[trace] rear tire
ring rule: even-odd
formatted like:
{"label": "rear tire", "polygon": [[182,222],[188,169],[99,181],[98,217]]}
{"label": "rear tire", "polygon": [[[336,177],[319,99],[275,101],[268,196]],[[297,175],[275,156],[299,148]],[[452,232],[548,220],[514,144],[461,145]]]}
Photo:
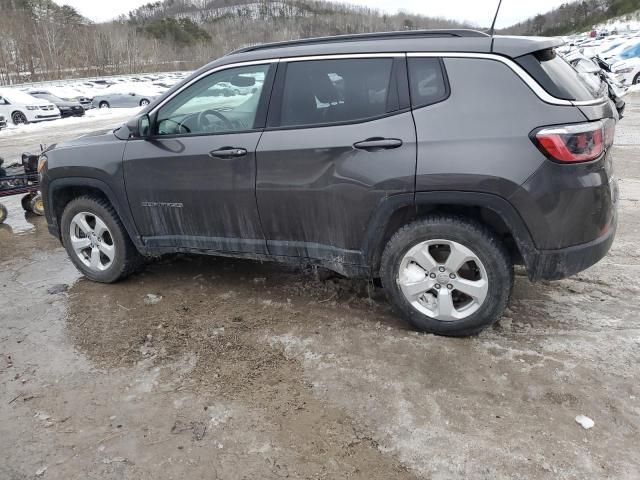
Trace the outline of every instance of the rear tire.
{"label": "rear tire", "polygon": [[147,99],[142,99],[140,102],[140,106],[143,107],[144,107],[150,104],[150,101]]}
{"label": "rear tire", "polygon": [[104,101],[103,101],[99,103],[99,108],[102,109],[106,109],[110,108],[110,104],[108,102]]}
{"label": "rear tire", "polygon": [[[446,215],[434,215],[407,225],[398,231],[388,243],[382,255],[380,276],[391,302],[405,320],[418,330],[445,336],[466,336],[476,334],[497,321],[506,307],[511,294],[514,278],[513,268],[509,254],[493,232],[481,224],[465,218]],[[461,259],[458,263],[453,256],[454,251]],[[460,268],[449,266],[461,264]],[[426,250],[427,256],[421,256]]]}
{"label": "rear tire", "polygon": [[64,209],[61,220],[61,233],[63,244],[70,258],[78,270],[91,280],[102,283],[113,283],[125,278],[137,270],[142,263],[143,259],[131,241],[115,210],[107,200],[91,196],[82,196],[71,201]]}
{"label": "rear tire", "polygon": [[24,195],[21,200],[21,204],[24,211],[27,212],[32,212],[33,210],[32,205],[32,201],[36,194],[30,193],[25,195]]}
{"label": "rear tire", "polygon": [[633,81],[633,85],[637,85],[640,84],[640,73],[639,73],[634,77]]}

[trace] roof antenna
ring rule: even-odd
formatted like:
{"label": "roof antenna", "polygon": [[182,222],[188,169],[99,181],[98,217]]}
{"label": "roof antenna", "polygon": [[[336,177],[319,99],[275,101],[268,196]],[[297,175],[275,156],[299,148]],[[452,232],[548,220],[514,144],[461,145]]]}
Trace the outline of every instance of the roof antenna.
{"label": "roof antenna", "polygon": [[491,37],[491,52],[493,52],[493,46],[495,31],[495,27],[500,10],[502,4],[502,0],[499,0],[499,1],[493,21],[489,33]]}

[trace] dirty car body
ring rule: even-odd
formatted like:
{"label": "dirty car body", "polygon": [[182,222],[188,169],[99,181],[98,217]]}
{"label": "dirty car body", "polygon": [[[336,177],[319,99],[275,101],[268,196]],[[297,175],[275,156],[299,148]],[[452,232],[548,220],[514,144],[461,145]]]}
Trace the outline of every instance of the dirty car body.
{"label": "dirty car body", "polygon": [[[487,36],[478,32],[457,30],[337,37],[252,47],[214,61],[168,91],[120,129],[90,135],[50,148],[44,155],[42,183],[50,232],[65,241],[64,212],[69,202],[82,195],[100,198],[112,208],[136,251],[142,255],[187,252],[317,264],[348,276],[381,277],[408,294],[408,276],[417,274],[420,282],[434,278],[427,292],[412,300],[404,313],[416,328],[447,334],[468,334],[479,330],[462,313],[479,315],[495,281],[508,288],[495,271],[523,263],[531,280],[564,278],[589,267],[606,255],[615,235],[617,190],[613,177],[610,147],[617,114],[609,98],[590,92],[573,69],[553,53],[558,40]],[[474,271],[476,286],[485,285],[482,301],[458,301],[458,307],[438,315],[436,302],[448,300],[443,271],[453,280],[459,272],[448,265],[456,248],[469,257],[460,264]],[[461,224],[489,238],[501,260],[493,268],[492,260],[465,248],[464,237],[445,228]],[[415,232],[434,258],[406,262],[406,256],[415,254],[416,240],[407,240]],[[222,84],[238,87],[230,98],[216,93]],[[441,322],[423,327],[416,312]],[[433,261],[442,245],[450,260]],[[427,236],[429,229],[440,232],[441,244]],[[474,298],[471,288],[457,298]],[[455,300],[456,284],[447,285]],[[460,317],[463,327],[450,327]]]}

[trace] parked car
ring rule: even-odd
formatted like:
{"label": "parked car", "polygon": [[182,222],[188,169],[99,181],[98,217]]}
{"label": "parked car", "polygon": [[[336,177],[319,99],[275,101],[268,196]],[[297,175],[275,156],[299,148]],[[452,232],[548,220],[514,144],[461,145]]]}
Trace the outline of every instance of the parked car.
{"label": "parked car", "polygon": [[92,98],[86,96],[81,92],[72,87],[66,86],[62,87],[58,86],[52,86],[45,89],[31,89],[26,92],[32,95],[39,94],[48,95],[52,95],[66,101],[79,103],[85,111],[92,108]]}
{"label": "parked car", "polygon": [[7,123],[5,117],[2,115],[0,115],[0,130],[7,127]]}
{"label": "parked car", "polygon": [[144,94],[133,92],[119,92],[115,91],[111,92],[107,90],[102,90],[93,97],[93,107],[104,109],[105,108],[117,108],[142,106],[143,107],[149,105],[157,96],[157,94]]}
{"label": "parked car", "polygon": [[612,64],[622,60],[640,56],[640,39],[636,38],[633,38],[614,48],[600,54],[599,57],[606,61],[607,63]]}
{"label": "parked car", "polygon": [[[514,264],[523,264],[531,281],[564,279],[591,266],[607,254],[616,233],[618,189],[612,174],[612,145],[617,115],[607,96],[595,96],[575,70],[553,51],[562,41],[545,38],[492,37],[472,30],[395,32],[303,40],[249,47],[209,63],[115,131],[102,132],[49,147],[41,157],[41,182],[50,232],[61,240],[73,263],[89,279],[110,284],[136,271],[143,257],[177,251],[324,266],[348,277],[380,278],[396,310],[416,329],[447,335],[470,335],[500,319],[514,283]],[[213,96],[208,93],[225,82],[239,89],[256,88],[251,95]]]}
{"label": "parked car", "polygon": [[79,117],[85,115],[85,110],[79,102],[66,100],[51,94],[36,92],[30,92],[30,95],[40,99],[47,100],[54,104],[60,111],[61,116],[62,118],[73,116]]}
{"label": "parked car", "polygon": [[47,100],[39,99],[18,90],[9,88],[0,88],[0,114],[11,119],[15,125],[57,119],[61,117],[59,109],[54,104]]}
{"label": "parked car", "polygon": [[617,63],[611,66],[611,71],[622,84],[627,86],[640,84],[640,57],[635,57]]}

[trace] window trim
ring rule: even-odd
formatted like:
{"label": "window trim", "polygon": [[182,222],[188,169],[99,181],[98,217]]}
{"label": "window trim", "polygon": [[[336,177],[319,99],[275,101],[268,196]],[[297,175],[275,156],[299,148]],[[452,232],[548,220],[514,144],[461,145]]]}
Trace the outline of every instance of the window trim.
{"label": "window trim", "polygon": [[[347,54],[284,58],[280,59],[271,97],[265,131],[281,131],[329,127],[362,124],[390,117],[411,111],[410,101],[406,100],[410,98],[408,90],[408,77],[406,71],[406,53],[372,53],[370,54]],[[316,61],[331,60],[354,59],[364,59],[389,58],[393,59],[391,68],[390,83],[398,86],[398,109],[393,111],[370,117],[335,122],[295,125],[280,125],[286,75],[288,64],[303,61]]]}

